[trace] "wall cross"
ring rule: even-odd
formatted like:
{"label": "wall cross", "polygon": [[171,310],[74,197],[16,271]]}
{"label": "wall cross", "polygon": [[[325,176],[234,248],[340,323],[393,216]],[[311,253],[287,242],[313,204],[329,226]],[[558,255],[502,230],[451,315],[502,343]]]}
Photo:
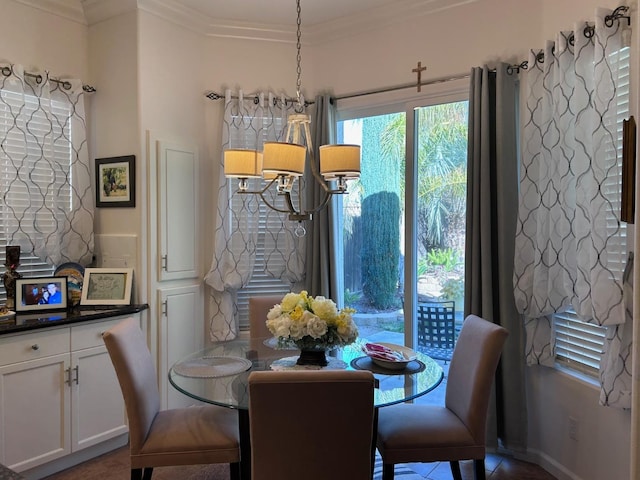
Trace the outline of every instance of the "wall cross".
{"label": "wall cross", "polygon": [[422,66],[420,61],[419,61],[416,68],[412,69],[412,72],[417,73],[417,92],[421,92],[421,73],[427,69],[427,68]]}

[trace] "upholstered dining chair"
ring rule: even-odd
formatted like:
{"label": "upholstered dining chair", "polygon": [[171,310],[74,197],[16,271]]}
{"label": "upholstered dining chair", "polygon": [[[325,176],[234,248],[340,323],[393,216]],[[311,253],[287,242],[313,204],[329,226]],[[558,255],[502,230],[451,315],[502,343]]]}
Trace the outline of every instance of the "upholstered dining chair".
{"label": "upholstered dining chair", "polygon": [[250,424],[252,480],[328,480],[342,480],[371,479],[374,414],[374,378],[372,372],[361,370],[291,370],[287,371],[255,371],[249,375],[249,410]]}
{"label": "upholstered dining chair", "polygon": [[464,321],[453,352],[447,380],[444,405],[403,404],[380,408],[377,433],[377,446],[383,461],[383,480],[392,480],[394,476],[394,466],[399,463],[449,461],[454,480],[462,480],[459,460],[474,460],[475,480],[485,480],[484,458],[485,454],[487,412],[495,373],[504,343],[508,334],[506,329],[474,315],[469,315]]}
{"label": "upholstered dining chair", "polygon": [[196,406],[178,409],[160,410],[160,398],[155,367],[143,333],[137,321],[128,317],[103,334],[103,339],[115,369],[124,399],[128,418],[131,468],[131,480],[150,480],[154,467],[221,463],[230,463],[231,480],[239,479],[239,436],[237,411],[214,406]]}
{"label": "upholstered dining chair", "polygon": [[267,314],[274,306],[282,301],[283,295],[270,296],[258,296],[249,298],[249,327],[250,325],[249,355],[259,359],[266,357],[288,357],[296,354],[296,351],[286,350],[277,351],[264,345],[263,341],[273,335],[266,326]]}

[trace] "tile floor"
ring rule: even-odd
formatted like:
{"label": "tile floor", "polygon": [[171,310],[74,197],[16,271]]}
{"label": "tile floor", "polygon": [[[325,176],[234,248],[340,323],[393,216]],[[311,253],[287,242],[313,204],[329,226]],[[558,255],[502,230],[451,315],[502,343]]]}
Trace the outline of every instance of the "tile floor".
{"label": "tile floor", "polygon": [[[46,480],[85,480],[89,479],[112,480],[125,480],[130,478],[130,467],[127,446],[46,478]],[[537,465],[519,461],[507,456],[488,454],[485,463],[487,480],[556,480],[553,476]],[[167,467],[154,469],[153,480],[229,480],[229,474],[228,465],[207,465],[205,466]],[[410,479],[439,480],[451,480],[452,476],[448,463],[434,463],[432,464],[411,464],[407,466],[418,473]],[[473,480],[472,462],[461,462],[462,475],[464,480]],[[410,478],[407,476],[396,476],[397,480]]]}

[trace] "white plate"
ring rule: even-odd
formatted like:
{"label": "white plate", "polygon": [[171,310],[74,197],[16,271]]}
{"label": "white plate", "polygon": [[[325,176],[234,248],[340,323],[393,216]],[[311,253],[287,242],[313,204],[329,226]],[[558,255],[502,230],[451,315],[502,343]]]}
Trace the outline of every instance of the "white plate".
{"label": "white plate", "polygon": [[378,342],[372,342],[386,347],[397,352],[401,353],[405,360],[389,361],[369,356],[375,364],[381,367],[392,370],[400,370],[405,368],[409,362],[417,358],[415,351],[407,347],[400,345],[390,343]]}
{"label": "white plate", "polygon": [[251,368],[253,363],[249,360],[241,357],[230,356],[226,357],[222,356],[204,356],[184,361],[175,365],[173,371],[179,375],[187,377],[210,378],[215,378],[239,374]]}

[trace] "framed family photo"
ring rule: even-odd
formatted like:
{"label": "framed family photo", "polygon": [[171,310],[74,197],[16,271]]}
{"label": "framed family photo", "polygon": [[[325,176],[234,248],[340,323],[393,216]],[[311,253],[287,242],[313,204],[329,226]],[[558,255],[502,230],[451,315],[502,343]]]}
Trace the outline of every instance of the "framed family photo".
{"label": "framed family photo", "polygon": [[31,278],[22,278],[16,279],[16,291],[15,308],[16,312],[20,312],[44,310],[63,310],[67,309],[68,303],[67,277],[33,277]]}
{"label": "framed family photo", "polygon": [[96,207],[135,207],[135,155],[124,156],[107,158],[99,158],[95,160],[96,190]]}
{"label": "framed family photo", "polygon": [[85,268],[80,305],[129,305],[131,302],[133,275],[133,268]]}

